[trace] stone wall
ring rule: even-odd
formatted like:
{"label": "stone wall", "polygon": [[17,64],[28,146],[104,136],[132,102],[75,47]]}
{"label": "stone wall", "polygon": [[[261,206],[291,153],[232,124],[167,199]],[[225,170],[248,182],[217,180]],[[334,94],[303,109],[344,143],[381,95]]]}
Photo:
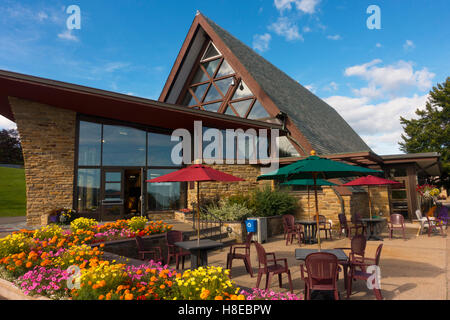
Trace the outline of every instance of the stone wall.
{"label": "stone wall", "polygon": [[57,108],[26,100],[10,97],[9,99],[20,136],[24,155],[26,184],[27,204],[27,225],[34,225],[47,224],[47,216],[52,210],[64,207],[72,208],[73,204],[74,163],[75,149],[76,112]]}
{"label": "stone wall", "polygon": [[[252,165],[248,164],[242,165],[228,165],[226,164],[222,165],[207,165],[215,169],[232,175],[243,179],[246,181],[238,182],[200,182],[200,199],[212,199],[218,196],[222,198],[242,193],[247,193],[256,188],[266,185],[271,186],[273,182],[269,181],[256,181],[257,177],[261,175],[261,170],[259,165]],[[197,202],[197,184],[192,183],[191,187],[188,183],[188,207],[192,209],[192,202]]]}

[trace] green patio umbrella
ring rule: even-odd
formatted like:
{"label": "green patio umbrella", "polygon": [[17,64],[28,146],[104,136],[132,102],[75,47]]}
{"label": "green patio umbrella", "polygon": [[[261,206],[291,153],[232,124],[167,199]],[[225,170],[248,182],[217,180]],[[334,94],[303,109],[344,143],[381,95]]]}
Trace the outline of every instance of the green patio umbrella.
{"label": "green patio umbrella", "polygon": [[[319,157],[315,155],[316,151],[311,151],[311,156],[279,169],[273,172],[262,175],[257,178],[257,180],[278,180],[284,182],[297,179],[313,179],[314,183],[313,185],[317,187],[317,179],[328,179],[350,177],[359,175],[381,173],[383,172],[362,167],[351,165],[341,162]],[[319,229],[319,215],[317,193],[317,189],[314,187],[315,197],[316,218],[317,230]],[[319,250],[321,249],[320,238],[320,232],[317,232]]]}
{"label": "green patio umbrella", "polygon": [[[294,179],[296,180],[292,180],[282,183],[281,184],[281,185],[286,186],[307,186],[308,202],[308,215],[309,219],[311,219],[310,212],[310,186],[314,186],[314,180],[312,179]],[[317,179],[316,184],[316,186],[335,186],[338,185],[334,183],[323,179]]]}

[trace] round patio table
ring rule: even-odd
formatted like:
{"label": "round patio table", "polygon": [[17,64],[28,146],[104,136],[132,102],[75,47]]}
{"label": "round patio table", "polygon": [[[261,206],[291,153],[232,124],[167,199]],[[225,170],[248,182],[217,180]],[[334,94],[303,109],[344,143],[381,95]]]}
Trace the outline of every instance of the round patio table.
{"label": "round patio table", "polygon": [[376,226],[381,223],[385,222],[387,220],[384,218],[360,218],[361,222],[365,223],[369,228],[370,233],[367,239],[369,241],[383,241],[383,238],[382,238],[376,234]]}
{"label": "round patio table", "polygon": [[312,220],[296,220],[295,223],[297,224],[301,224],[304,228],[304,235],[305,233],[304,242],[306,244],[313,244],[317,243],[316,233],[317,231],[317,222]]}
{"label": "round patio table", "polygon": [[189,251],[191,254],[191,269],[197,268],[201,266],[208,266],[208,251],[215,250],[224,246],[224,244],[213,240],[207,239],[201,239],[199,240],[195,240],[179,242],[175,242],[175,245]]}

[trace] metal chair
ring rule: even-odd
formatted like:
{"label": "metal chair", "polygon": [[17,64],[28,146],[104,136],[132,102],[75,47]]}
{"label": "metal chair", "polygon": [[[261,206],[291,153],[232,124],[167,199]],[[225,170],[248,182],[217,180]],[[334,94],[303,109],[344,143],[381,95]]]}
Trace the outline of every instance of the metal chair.
{"label": "metal chair", "polygon": [[[231,244],[229,253],[227,255],[227,261],[226,263],[227,269],[230,269],[230,277],[231,279],[231,275],[232,263],[233,259],[242,259],[244,263],[246,269],[252,278],[253,276],[253,271],[251,266],[250,257],[250,248],[252,241],[253,236],[254,232],[249,232],[246,237],[246,241],[243,243],[239,243]],[[239,249],[243,249],[246,251],[243,253],[239,253],[235,251]]]}
{"label": "metal chair", "polygon": [[333,254],[324,252],[318,252],[307,255],[305,262],[306,269],[305,271],[304,264],[300,265],[301,278],[305,283],[305,300],[311,300],[311,292],[314,290],[333,291],[334,293],[335,300],[339,300],[339,295],[337,287],[337,283],[339,274],[338,258]]}
{"label": "metal chair", "polygon": [[[293,288],[291,275],[290,270],[288,266],[286,258],[277,259],[275,253],[267,253],[262,245],[257,242],[254,242],[256,248],[258,259],[259,266],[258,271],[258,276],[256,286],[258,289],[263,275],[266,275],[266,282],[265,289],[267,290],[270,284],[273,275],[278,275],[279,285],[282,288],[282,274],[286,273],[288,277],[290,292],[293,293]],[[285,265],[278,264],[278,261],[283,261]],[[267,256],[273,256],[273,259],[267,259]],[[268,263],[271,262],[271,264]]]}

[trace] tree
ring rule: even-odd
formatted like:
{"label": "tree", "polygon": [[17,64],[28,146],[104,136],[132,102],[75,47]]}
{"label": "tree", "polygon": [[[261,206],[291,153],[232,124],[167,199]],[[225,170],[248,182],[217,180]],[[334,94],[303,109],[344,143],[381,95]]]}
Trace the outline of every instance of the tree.
{"label": "tree", "polygon": [[424,110],[418,109],[415,112],[419,119],[414,119],[408,120],[402,117],[400,119],[405,133],[401,135],[403,141],[399,143],[401,150],[407,153],[434,152],[440,153],[441,157],[443,173],[437,181],[433,181],[439,186],[443,186],[450,191],[450,76],[446,80],[443,84],[438,84],[430,91],[428,100]]}
{"label": "tree", "polygon": [[23,164],[23,158],[22,149],[19,137],[17,130],[13,129],[7,130],[4,129],[0,131],[0,163],[13,164]]}

